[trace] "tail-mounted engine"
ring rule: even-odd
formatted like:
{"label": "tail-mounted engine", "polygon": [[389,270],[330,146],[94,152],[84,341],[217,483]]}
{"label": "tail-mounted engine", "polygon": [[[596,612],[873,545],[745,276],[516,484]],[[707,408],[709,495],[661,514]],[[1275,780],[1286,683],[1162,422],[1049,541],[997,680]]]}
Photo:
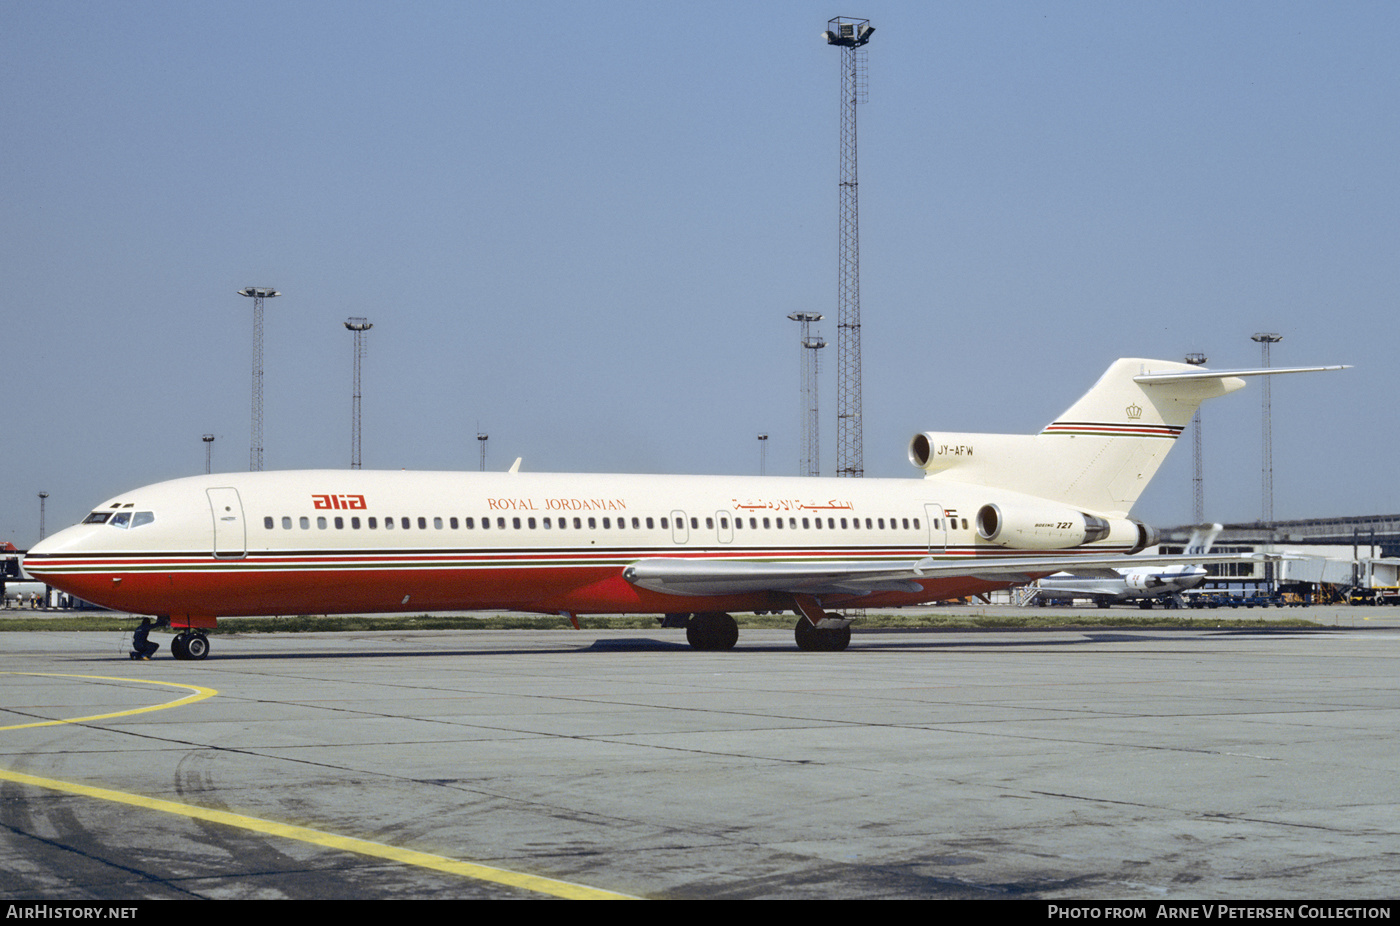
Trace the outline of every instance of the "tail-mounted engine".
{"label": "tail-mounted engine", "polygon": [[988,502],[979,509],[976,516],[977,533],[981,539],[1007,548],[1033,550],[1052,550],[1065,549],[1107,540],[1132,544],[1130,552],[1135,553],[1156,542],[1156,532],[1146,525],[1132,519],[1120,518],[1109,519],[1053,504],[1037,505],[1005,505]]}

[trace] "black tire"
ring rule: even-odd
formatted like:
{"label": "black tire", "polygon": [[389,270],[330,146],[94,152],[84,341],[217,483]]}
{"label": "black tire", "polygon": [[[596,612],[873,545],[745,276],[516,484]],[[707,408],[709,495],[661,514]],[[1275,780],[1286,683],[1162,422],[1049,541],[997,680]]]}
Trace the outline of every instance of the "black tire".
{"label": "black tire", "polygon": [[189,633],[181,632],[174,637],[171,643],[171,652],[173,657],[178,660],[184,660],[190,658],[187,649],[186,649],[189,637]]}
{"label": "black tire", "polygon": [[702,651],[730,651],[736,645],[739,633],[737,623],[730,614],[720,612],[703,612],[692,615],[686,626],[687,641],[694,649]]}
{"label": "black tire", "polygon": [[797,645],[802,651],[819,652],[832,652],[845,650],[850,642],[851,632],[849,625],[838,629],[821,629],[813,627],[810,622],[803,618],[795,625],[794,634]]}

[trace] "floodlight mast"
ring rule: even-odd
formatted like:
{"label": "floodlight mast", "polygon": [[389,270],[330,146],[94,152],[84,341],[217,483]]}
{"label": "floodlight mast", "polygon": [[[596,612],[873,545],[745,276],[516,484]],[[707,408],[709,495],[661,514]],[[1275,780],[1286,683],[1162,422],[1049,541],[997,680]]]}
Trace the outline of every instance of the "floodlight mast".
{"label": "floodlight mast", "polygon": [[803,408],[801,427],[802,446],[799,472],[805,476],[820,476],[819,413],[818,405],[819,363],[817,351],[825,347],[827,342],[819,335],[811,335],[811,322],[823,320],[823,314],[811,312],[793,312],[786,317],[801,324],[801,391]]}
{"label": "floodlight mast", "polygon": [[[1193,480],[1194,497],[1193,508],[1194,524],[1204,524],[1204,500],[1201,414],[1198,406],[1193,418],[1193,465],[1194,469]],[[1208,361],[1205,353],[1187,353],[1185,363],[1197,366],[1203,365]]]}
{"label": "floodlight mast", "polygon": [[[1262,387],[1263,446],[1262,463],[1262,506],[1261,519],[1266,526],[1271,526],[1274,519],[1273,508],[1273,479],[1271,417],[1271,377],[1265,375]],[[1264,368],[1270,368],[1270,346],[1282,340],[1282,335],[1269,332],[1260,332],[1251,336],[1251,340],[1261,345],[1262,361]]]}
{"label": "floodlight mast", "polygon": [[344,324],[346,328],[354,333],[353,360],[351,458],[351,469],[361,469],[361,400],[362,396],[361,381],[362,365],[365,354],[365,334],[372,326],[365,317],[350,317]]}
{"label": "floodlight mast", "polygon": [[239,290],[237,294],[254,299],[254,331],[252,381],[252,429],[250,445],[250,471],[263,471],[263,353],[264,331],[263,325],[264,299],[282,295],[273,288],[249,286]]}
{"label": "floodlight mast", "polygon": [[863,477],[863,427],[862,423],[858,211],[857,135],[856,105],[867,100],[866,61],[864,49],[874,31],[868,20],[836,16],[828,22],[828,30],[822,34],[828,43],[842,49],[841,124],[841,164],[838,271],[837,476]]}

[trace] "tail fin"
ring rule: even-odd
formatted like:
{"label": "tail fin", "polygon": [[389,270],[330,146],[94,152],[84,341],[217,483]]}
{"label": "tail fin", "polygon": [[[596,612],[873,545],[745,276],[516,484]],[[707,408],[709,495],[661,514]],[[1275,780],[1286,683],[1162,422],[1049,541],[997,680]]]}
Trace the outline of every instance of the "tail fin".
{"label": "tail fin", "polygon": [[1110,516],[1126,516],[1203,400],[1241,389],[1247,376],[1335,369],[1344,367],[1279,368],[1215,372],[1183,363],[1132,358],[1116,360],[1084,396],[1037,435],[957,434],[929,432],[915,436],[908,451],[912,462],[930,474],[956,481],[996,487],[1061,502]]}
{"label": "tail fin", "polygon": [[1223,526],[1217,522],[1212,524],[1200,524],[1194,528],[1184,552],[1189,555],[1208,554],[1216,538],[1223,531]]}

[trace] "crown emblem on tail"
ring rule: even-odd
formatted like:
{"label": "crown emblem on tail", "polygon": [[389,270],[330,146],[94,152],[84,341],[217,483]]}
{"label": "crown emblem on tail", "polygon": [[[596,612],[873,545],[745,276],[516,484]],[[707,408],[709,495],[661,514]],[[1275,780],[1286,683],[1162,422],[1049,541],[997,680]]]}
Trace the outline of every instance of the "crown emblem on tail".
{"label": "crown emblem on tail", "polygon": [[1125,409],[1127,418],[1131,420],[1136,420],[1141,418],[1142,412],[1142,408],[1135,404],[1131,404]]}

